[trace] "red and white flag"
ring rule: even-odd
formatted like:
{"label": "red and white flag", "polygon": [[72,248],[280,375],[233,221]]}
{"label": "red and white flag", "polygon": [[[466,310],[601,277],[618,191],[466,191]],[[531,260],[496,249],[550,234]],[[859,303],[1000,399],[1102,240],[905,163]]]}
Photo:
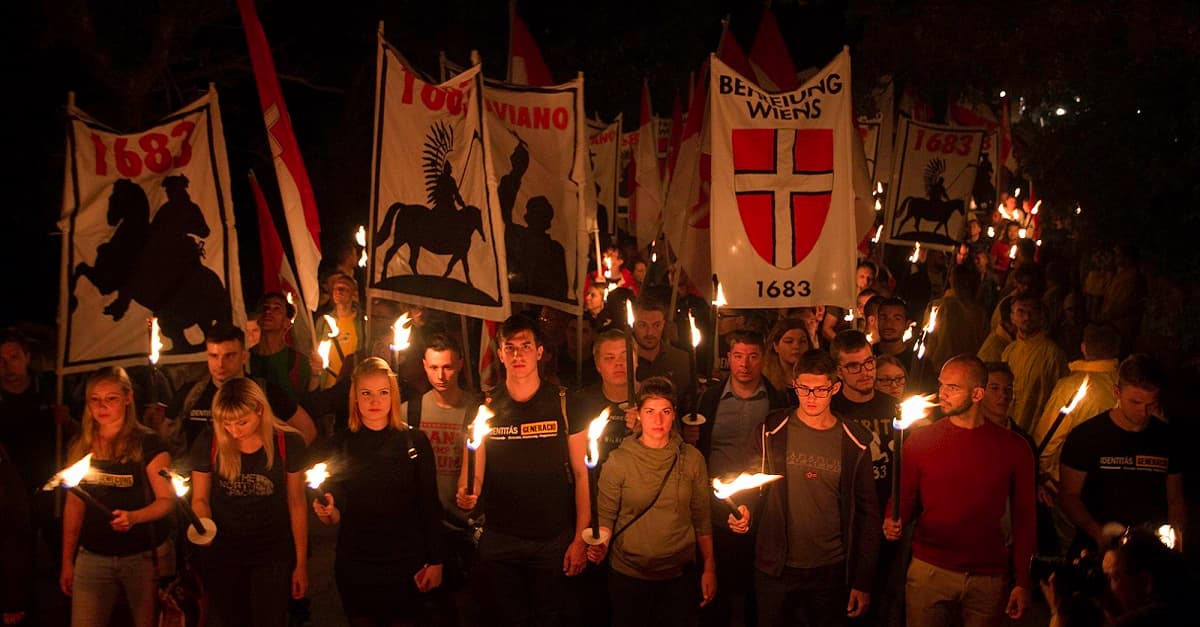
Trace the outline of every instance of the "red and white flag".
{"label": "red and white flag", "polygon": [[764,7],[756,37],[749,54],[749,61],[759,85],[765,89],[774,92],[794,90],[798,86],[797,73],[786,44],[773,13],[769,7]]}
{"label": "red and white flag", "polygon": [[708,65],[706,60],[691,96],[689,110],[680,140],[680,144],[664,203],[665,232],[668,240],[678,256],[678,264],[687,274],[691,284],[706,298],[711,298],[711,263],[709,245],[709,231],[708,200],[711,175],[710,169],[711,151],[707,145],[708,136],[706,126],[707,107]]}
{"label": "red and white flag", "polygon": [[658,161],[656,140],[658,136],[657,121],[652,112],[648,82],[644,80],[642,94],[640,124],[638,134],[638,142],[634,152],[636,189],[633,195],[631,215],[639,248],[644,248],[650,245],[657,233],[661,217],[662,181]]}
{"label": "red and white flag", "polygon": [[541,86],[549,86],[555,84],[536,43],[524,22],[517,13],[515,0],[510,0],[509,7],[510,26],[507,82],[520,85]]}
{"label": "red and white flag", "polygon": [[249,174],[249,180],[257,211],[260,245],[262,251],[263,269],[262,277],[264,293],[276,292],[286,294],[300,313],[296,317],[292,332],[294,347],[302,353],[311,354],[316,348],[315,331],[303,297],[299,290],[294,272],[284,253],[283,247],[264,195],[253,170]]}
{"label": "red and white flag", "polygon": [[500,368],[497,353],[498,348],[496,341],[500,323],[487,320],[482,321],[479,361],[479,378],[481,389],[487,391],[495,388],[500,382]]}
{"label": "red and white flag", "polygon": [[835,59],[797,90],[772,95],[713,56],[709,90],[712,159],[711,216],[711,245],[714,269],[730,307],[744,308],[805,306],[819,304],[854,305],[855,237],[853,143],[860,140],[852,125],[850,54],[844,49]]}
{"label": "red and white flag", "polygon": [[321,258],[320,241],[320,224],[315,200],[285,103],[265,33],[256,13],[253,0],[238,0],[249,48],[281,196],[285,216],[299,275],[301,292],[310,307],[315,307],[319,300],[318,269]]}

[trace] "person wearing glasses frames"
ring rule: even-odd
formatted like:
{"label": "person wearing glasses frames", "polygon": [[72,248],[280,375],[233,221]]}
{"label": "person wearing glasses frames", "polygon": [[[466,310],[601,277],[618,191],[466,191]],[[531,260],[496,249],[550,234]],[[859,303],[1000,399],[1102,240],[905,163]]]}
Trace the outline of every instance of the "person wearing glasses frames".
{"label": "person wearing glasses frames", "polygon": [[[840,419],[831,409],[831,399],[840,390],[836,362],[824,351],[809,350],[796,361],[792,385],[799,399],[798,408],[773,412],[763,425],[758,447],[759,458],[752,471],[783,475],[783,480],[770,484],[750,514],[759,516],[755,558],[755,584],[760,625],[775,626],[791,624],[788,618],[800,612],[803,624],[830,627],[846,624],[848,619],[864,616],[869,606],[881,538],[879,501],[874,491],[869,432],[862,425]],[[749,532],[750,515],[739,521],[730,517],[730,529],[737,533]]]}
{"label": "person wearing glasses frames", "polygon": [[876,357],[876,366],[875,389],[894,398],[899,399],[904,397],[907,384],[907,374],[905,366],[895,357],[888,355]]}

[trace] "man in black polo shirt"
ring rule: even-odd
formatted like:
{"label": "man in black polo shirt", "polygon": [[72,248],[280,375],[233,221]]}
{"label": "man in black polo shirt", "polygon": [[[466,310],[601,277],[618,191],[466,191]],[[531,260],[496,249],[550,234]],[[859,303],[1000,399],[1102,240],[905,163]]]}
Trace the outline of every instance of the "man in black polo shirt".
{"label": "man in black polo shirt", "polygon": [[1154,417],[1165,375],[1149,355],[1135,354],[1125,359],[1119,367],[1115,407],[1080,424],[1070,432],[1062,448],[1060,502],[1063,510],[1080,531],[1072,548],[1074,553],[1083,548],[1106,545],[1101,527],[1110,521],[1126,525],[1169,523],[1181,539],[1186,521],[1186,506],[1183,490],[1181,446],[1168,424]]}
{"label": "man in black polo shirt", "polygon": [[569,414],[589,423],[606,408],[610,410],[609,423],[599,441],[599,463],[603,464],[610,452],[618,447],[623,439],[632,433],[631,428],[637,412],[632,410],[628,416],[622,407],[628,400],[628,381],[626,369],[626,343],[624,333],[616,328],[601,332],[593,344],[592,352],[596,370],[601,382],[583,388],[577,393],[572,395],[572,402],[568,410]]}
{"label": "man in black polo shirt", "polygon": [[641,381],[653,376],[661,376],[670,379],[676,389],[676,393],[680,399],[688,388],[688,384],[695,376],[691,370],[688,353],[669,344],[663,337],[666,321],[665,313],[666,309],[662,302],[652,298],[644,296],[635,303],[635,320],[633,331],[636,347],[638,364],[636,369],[637,379]]}
{"label": "man in black polo shirt", "polygon": [[[218,388],[228,381],[245,376],[245,364],[248,356],[243,330],[233,326],[219,326],[206,333],[206,351],[209,374],[189,384],[183,385],[166,409],[165,418],[152,409],[146,417],[147,424],[158,429],[168,441],[173,459],[183,459],[198,436],[210,427],[212,400]],[[307,446],[316,438],[316,428],[309,414],[284,391],[269,382],[259,379],[275,416],[299,430]]]}
{"label": "man in black polo shirt", "polygon": [[505,385],[497,389],[488,404],[495,415],[490,421],[491,430],[476,454],[475,495],[466,494],[467,465],[465,463],[456,498],[459,507],[468,511],[479,505],[487,520],[479,544],[480,567],[490,596],[485,606],[496,615],[493,624],[517,626],[574,624],[569,618],[577,606],[569,596],[570,589],[564,576],[577,576],[586,566],[586,552],[581,533],[588,525],[590,514],[587,470],[584,462],[587,446],[587,417],[568,416],[566,393],[540,380],[537,367],[543,351],[536,323],[518,314],[504,321],[498,333],[500,359],[506,370]]}

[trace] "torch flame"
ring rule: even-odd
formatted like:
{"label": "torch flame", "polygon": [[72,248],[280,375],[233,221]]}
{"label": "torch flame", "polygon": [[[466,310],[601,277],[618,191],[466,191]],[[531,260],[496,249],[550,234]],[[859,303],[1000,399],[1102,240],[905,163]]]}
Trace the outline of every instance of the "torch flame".
{"label": "torch flame", "polygon": [[610,407],[605,407],[603,411],[594,419],[590,422],[587,433],[588,443],[588,450],[585,459],[585,465],[589,468],[595,468],[599,461],[599,450],[598,446],[600,437],[602,436],[609,419],[610,413]]}
{"label": "torch flame", "polygon": [[362,252],[358,261],[358,267],[366,267],[368,259],[368,256],[365,248]]}
{"label": "torch flame", "polygon": [[471,433],[466,443],[467,447],[472,451],[477,450],[482,443],[484,437],[490,432],[491,428],[488,422],[495,414],[485,405],[480,405],[475,418],[472,423],[471,428]]}
{"label": "torch flame", "polygon": [[912,339],[913,335],[913,328],[915,325],[915,323],[910,323],[909,327],[905,331],[902,337],[902,342],[907,342]]}
{"label": "torch flame", "polygon": [[881,237],[883,226],[883,224],[879,224],[874,235],[872,238],[872,243],[878,243]]}
{"label": "torch flame", "polygon": [[927,324],[923,328],[924,333],[931,333],[935,330],[940,306],[935,305],[931,306]]}
{"label": "torch flame", "polygon": [[366,247],[366,234],[364,225],[359,225],[356,232],[355,236],[355,240],[359,247]]}
{"label": "torch flame", "polygon": [[604,267],[605,265],[604,275],[606,279],[612,279],[612,261],[611,257],[606,256],[604,259]]}
{"label": "torch flame", "polygon": [[1039,208],[1042,202],[1041,200],[1038,200],[1031,209],[1030,213],[1032,214],[1030,215],[1037,215],[1039,211]]}
{"label": "torch flame", "polygon": [[657,254],[656,252],[652,252],[651,259],[651,263],[656,263],[657,261]]}
{"label": "torch flame", "polygon": [[727,303],[721,285],[718,280],[716,287],[716,295],[712,303],[715,307],[724,307]]}
{"label": "torch flame", "polygon": [[700,344],[702,337],[701,332],[697,326],[693,314],[689,311],[688,315],[691,337],[691,343],[694,348]]}
{"label": "torch flame", "polygon": [[190,480],[178,474],[171,472],[170,475],[170,481],[177,497],[182,498],[185,496],[190,488]]}
{"label": "torch flame", "polygon": [[903,430],[908,428],[917,421],[926,417],[929,410],[937,405],[936,401],[936,395],[931,394],[924,396],[911,396],[900,404],[900,413],[901,415],[899,419],[893,419],[893,429]]}
{"label": "torch flame", "polygon": [[67,488],[73,488],[79,484],[82,480],[91,470],[91,464],[92,454],[89,453],[74,464],[59,472],[47,487],[53,487],[60,484]]}
{"label": "torch flame", "polygon": [[738,477],[731,482],[723,482],[718,478],[714,478],[712,482],[714,494],[717,498],[722,499],[730,498],[735,494],[742,491],[759,487],[776,480],[783,478],[782,475],[775,475],[759,473],[752,474],[746,473],[741,473]]}
{"label": "torch flame", "polygon": [[625,303],[627,316],[627,320],[630,328],[632,329],[634,325],[635,319],[633,307],[631,300],[626,300]]}
{"label": "torch flame", "polygon": [[920,242],[914,242],[914,247],[912,255],[907,259],[912,263],[916,263],[919,261],[920,249],[921,247]]}
{"label": "torch flame", "polygon": [[876,193],[878,194],[882,194],[883,192],[883,187],[881,182],[877,180],[876,189]]}
{"label": "torch flame", "polygon": [[405,312],[397,319],[393,325],[393,340],[389,347],[393,351],[397,351],[406,350],[410,345],[410,338],[412,331],[410,324],[411,318],[409,313]]}
{"label": "torch flame", "polygon": [[987,229],[987,234],[988,238],[994,238],[995,236],[995,228],[991,226],[990,225]]}
{"label": "torch flame", "polygon": [[317,351],[321,359],[323,368],[329,368],[329,358],[332,341],[328,339],[320,341]]}
{"label": "torch flame", "polygon": [[1156,531],[1155,534],[1158,540],[1167,548],[1171,550],[1175,549],[1177,542],[1177,536],[1173,527],[1169,524],[1160,526]]}
{"label": "torch flame", "polygon": [[328,314],[324,314],[323,317],[330,330],[328,334],[328,338],[335,338],[339,335],[340,331],[338,327],[336,318],[333,316]]}
{"label": "torch flame", "polygon": [[1021,187],[1020,189],[1019,187],[1015,189],[1013,196],[1014,199],[1019,197],[1021,193]]}
{"label": "torch flame", "polygon": [[1082,210],[1081,206],[1077,206],[1075,212],[1076,215],[1080,215]]}
{"label": "torch flame", "polygon": [[1089,378],[1085,376],[1085,378],[1070,401],[1068,405],[1062,407],[1060,411],[1065,414],[1067,414],[1073,411],[1081,400],[1085,397],[1089,386]]}
{"label": "torch flame", "polygon": [[328,467],[326,462],[319,462],[312,467],[305,471],[305,478],[307,486],[314,490],[318,490],[320,486],[329,476]]}
{"label": "torch flame", "polygon": [[1020,228],[1018,231],[1018,235],[1020,239],[1026,239],[1028,234],[1028,230],[1024,228]]}
{"label": "torch flame", "polygon": [[853,308],[849,308],[843,318],[844,321],[849,322],[853,322],[855,318]]}
{"label": "torch flame", "polygon": [[882,202],[878,199],[876,199],[874,205],[874,209],[877,211],[881,211],[882,207]]}
{"label": "torch flame", "polygon": [[294,301],[293,296],[291,292],[287,292],[285,295],[287,303],[290,305],[294,305]]}
{"label": "torch flame", "polygon": [[150,349],[149,360],[151,364],[157,364],[159,360],[160,355],[163,345],[160,333],[160,329],[157,317],[152,317],[150,320],[151,331],[150,329]]}
{"label": "torch flame", "polygon": [[868,331],[866,334],[866,338],[869,344],[874,344],[875,342],[874,336],[873,332]]}
{"label": "torch flame", "polygon": [[1010,249],[1009,254],[1009,258],[1011,259],[1015,259],[1017,255],[1017,252],[1018,248],[1016,244],[1013,244]]}

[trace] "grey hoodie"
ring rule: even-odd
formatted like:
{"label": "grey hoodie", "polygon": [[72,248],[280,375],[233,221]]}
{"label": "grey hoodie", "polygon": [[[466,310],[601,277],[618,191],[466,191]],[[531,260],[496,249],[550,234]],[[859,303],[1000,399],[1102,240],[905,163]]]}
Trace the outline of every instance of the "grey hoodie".
{"label": "grey hoodie", "polygon": [[[627,437],[603,465],[598,483],[597,505],[600,524],[616,532],[623,530],[610,546],[610,560],[613,570],[627,576],[650,580],[672,579],[681,575],[685,567],[695,561],[697,536],[712,536],[709,506],[709,483],[704,459],[696,448],[683,442],[678,434],[672,433],[670,441],[663,449],[648,448],[636,437]],[[630,526],[630,522],[654,500],[661,484],[663,493],[648,512]],[[676,456],[680,456],[664,485],[663,478]]]}

